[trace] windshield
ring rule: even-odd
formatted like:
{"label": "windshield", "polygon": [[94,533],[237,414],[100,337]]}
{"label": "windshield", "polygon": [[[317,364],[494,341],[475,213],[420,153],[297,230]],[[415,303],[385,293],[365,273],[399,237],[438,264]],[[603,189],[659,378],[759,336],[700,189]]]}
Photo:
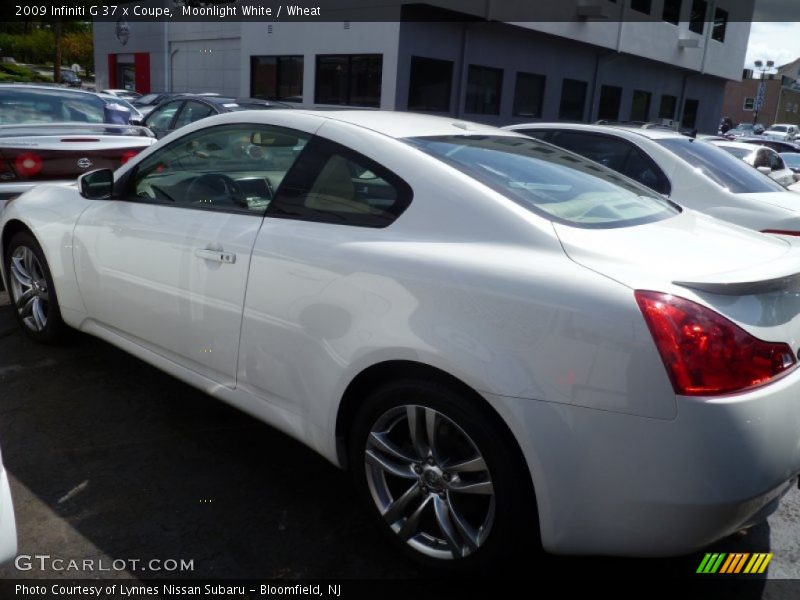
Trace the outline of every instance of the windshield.
{"label": "windshield", "polygon": [[153,103],[159,96],[159,94],[149,94],[142,96],[136,100],[135,99],[135,104],[142,105],[147,105]]}
{"label": "windshield", "polygon": [[785,192],[784,188],[768,177],[760,173],[747,164],[721,149],[709,143],[689,138],[655,140],[694,168],[696,172],[700,173],[718,185],[735,194],[744,193],[752,193]]}
{"label": "windshield", "polygon": [[611,170],[578,155],[538,140],[506,136],[464,135],[408,138],[404,141],[470,176],[530,210],[551,220],[585,228],[605,228],[629,226],[664,219],[677,214],[680,209],[651,190]]}

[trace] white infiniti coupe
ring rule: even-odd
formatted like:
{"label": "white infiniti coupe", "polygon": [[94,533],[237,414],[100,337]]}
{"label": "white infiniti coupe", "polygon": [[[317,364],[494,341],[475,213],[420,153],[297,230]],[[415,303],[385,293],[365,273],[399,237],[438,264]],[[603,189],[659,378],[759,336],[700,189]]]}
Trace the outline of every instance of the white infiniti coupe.
{"label": "white infiniti coupe", "polygon": [[666,555],[689,552],[766,518],[800,473],[800,250],[787,240],[739,228],[679,207],[619,174],[562,149],[506,131],[444,118],[399,113],[275,111],[223,114],[183,128],[146,150],[115,172],[100,170],[82,176],[77,189],[42,185],[7,204],[0,223],[3,270],[22,328],[34,339],[53,342],[68,326],[95,335],[301,440],[335,464],[352,470],[356,487],[390,540],[422,562],[468,568],[489,564],[529,543],[559,553]]}

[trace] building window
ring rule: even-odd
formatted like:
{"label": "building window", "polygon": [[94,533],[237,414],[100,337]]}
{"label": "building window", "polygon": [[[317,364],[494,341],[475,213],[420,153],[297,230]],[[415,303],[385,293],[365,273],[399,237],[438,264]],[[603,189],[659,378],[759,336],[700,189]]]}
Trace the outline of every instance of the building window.
{"label": "building window", "polygon": [[564,78],[562,85],[562,89],[559,113],[559,119],[565,120],[582,121],[584,118],[586,93],[587,91],[587,82],[583,81]]}
{"label": "building window", "polygon": [[651,0],[631,0],[631,9],[635,11],[643,13],[649,15],[651,10]]}
{"label": "building window", "polygon": [[251,56],[251,78],[250,95],[254,97],[291,102],[303,102],[303,77],[304,61],[303,56]]}
{"label": "building window", "polygon": [[707,8],[707,0],[692,0],[692,4],[689,25],[689,30],[696,33],[701,34],[703,33]]}
{"label": "building window", "polygon": [[621,101],[622,87],[603,85],[601,88],[597,119],[614,121],[619,119],[619,114]]}
{"label": "building window", "polygon": [[663,10],[662,19],[677,26],[680,20],[680,13],[682,5],[682,0],[665,0]]}
{"label": "building window", "polygon": [[513,109],[513,115],[535,118],[541,118],[545,85],[545,76],[521,72],[518,72],[516,76],[515,95]]}
{"label": "building window", "polygon": [[677,105],[677,97],[670,95],[662,95],[658,115],[660,119],[669,119],[671,120],[675,118],[675,113]]}
{"label": "building window", "polygon": [[498,115],[500,110],[500,103],[503,73],[502,69],[473,65],[469,65],[465,112],[476,114],[491,114]]}
{"label": "building window", "polygon": [[382,62],[382,54],[371,54],[369,55],[317,55],[316,60],[315,95],[315,103],[322,104],[349,105],[379,108],[381,97]]}
{"label": "building window", "polygon": [[450,112],[450,108],[452,81],[454,63],[450,61],[416,56],[411,56],[411,64],[409,85],[408,110],[425,111]]}
{"label": "building window", "polygon": [[697,115],[699,107],[699,101],[695,99],[686,99],[684,104],[683,117],[681,121],[681,127],[694,128],[696,123]]}
{"label": "building window", "polygon": [[755,100],[753,97],[748,97],[744,99],[743,108],[743,110],[748,111],[752,111],[754,110],[754,106]]}
{"label": "building window", "polygon": [[630,115],[630,121],[647,121],[649,117],[651,94],[652,93],[640,90],[634,90]]}
{"label": "building window", "polygon": [[712,38],[717,41],[724,43],[728,18],[728,12],[722,9],[716,8],[715,13],[712,32]]}

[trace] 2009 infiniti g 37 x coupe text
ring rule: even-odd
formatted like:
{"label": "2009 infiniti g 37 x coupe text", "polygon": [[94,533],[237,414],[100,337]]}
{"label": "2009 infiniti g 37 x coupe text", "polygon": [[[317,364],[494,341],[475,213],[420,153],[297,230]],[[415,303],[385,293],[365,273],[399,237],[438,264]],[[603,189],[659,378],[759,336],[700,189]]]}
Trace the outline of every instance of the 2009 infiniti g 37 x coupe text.
{"label": "2009 infiniti g 37 x coupe text", "polygon": [[421,562],[472,568],[518,550],[521,538],[560,553],[666,555],[687,552],[766,518],[800,472],[800,377],[796,354],[800,341],[800,250],[784,239],[740,229],[679,207],[621,175],[554,146],[498,129],[440,118],[399,113],[279,111],[233,113],[203,120],[163,139],[115,172],[98,171],[82,176],[78,189],[43,185],[8,203],[0,222],[4,273],[23,328],[34,340],[54,341],[67,325],[100,337],[303,441],[334,463],[351,469],[359,492],[389,538]]}

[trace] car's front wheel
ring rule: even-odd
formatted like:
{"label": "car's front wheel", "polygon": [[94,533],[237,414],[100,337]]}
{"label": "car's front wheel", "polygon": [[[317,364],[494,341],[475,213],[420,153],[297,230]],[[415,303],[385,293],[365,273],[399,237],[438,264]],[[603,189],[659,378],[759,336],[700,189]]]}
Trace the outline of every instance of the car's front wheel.
{"label": "car's front wheel", "polygon": [[19,232],[13,236],[5,255],[6,259],[5,269],[9,285],[10,298],[16,314],[17,321],[28,336],[37,341],[47,343],[53,343],[62,339],[66,328],[62,320],[50,270],[41,247],[34,237],[29,232]]}
{"label": "car's front wheel", "polygon": [[422,381],[404,381],[386,385],[368,397],[354,423],[350,457],[357,487],[385,534],[411,558],[424,565],[454,570],[480,570],[497,565],[502,560],[539,547],[538,523],[529,475],[508,433],[497,415],[454,386]]}

